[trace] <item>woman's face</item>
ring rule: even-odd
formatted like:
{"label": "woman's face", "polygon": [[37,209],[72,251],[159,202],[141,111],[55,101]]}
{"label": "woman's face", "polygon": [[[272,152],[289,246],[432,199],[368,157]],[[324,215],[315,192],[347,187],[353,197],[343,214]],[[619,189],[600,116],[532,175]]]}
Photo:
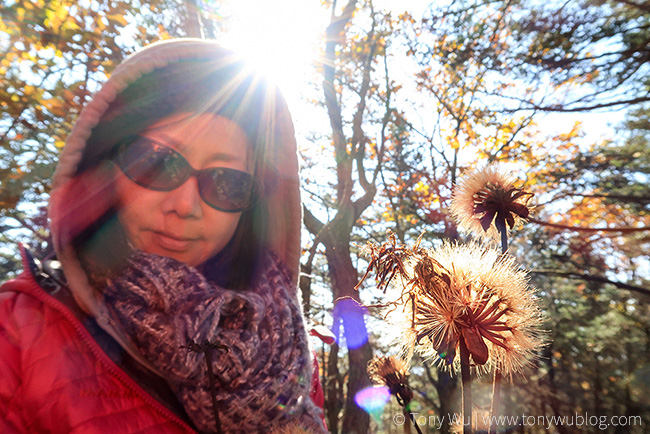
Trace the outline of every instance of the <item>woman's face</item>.
{"label": "woman's face", "polygon": [[[222,250],[232,237],[239,221],[242,212],[230,213],[212,208],[200,198],[196,177],[192,176],[179,187],[171,191],[155,191],[138,185],[117,169],[116,187],[119,203],[118,218],[135,247],[146,252],[173,258],[192,266],[198,266]],[[198,115],[183,113],[170,116],[158,122],[140,134],[179,151],[194,169],[203,169],[215,167],[225,167],[251,173],[249,161],[249,146],[246,135],[236,123],[224,117],[206,113]]]}

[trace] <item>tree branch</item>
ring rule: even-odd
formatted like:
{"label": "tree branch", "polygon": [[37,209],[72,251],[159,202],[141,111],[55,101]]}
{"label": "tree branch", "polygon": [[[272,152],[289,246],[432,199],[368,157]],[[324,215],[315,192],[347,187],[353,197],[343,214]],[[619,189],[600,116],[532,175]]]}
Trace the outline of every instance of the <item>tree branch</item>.
{"label": "tree branch", "polygon": [[356,6],[356,0],[350,0],[338,18],[333,10],[332,20],[326,30],[326,43],[323,67],[323,92],[332,130],[332,135],[335,151],[337,176],[338,180],[337,189],[337,200],[340,205],[352,195],[351,181],[351,161],[347,151],[347,142],[343,129],[342,115],[335,86],[335,68],[336,46],[343,43],[345,39],[345,27],[351,19]]}
{"label": "tree branch", "polygon": [[544,112],[579,112],[597,110],[597,109],[613,107],[621,105],[632,105],[650,101],[650,95],[623,100],[607,102],[588,106],[582,106],[567,108],[566,105],[571,105],[571,103],[564,105],[557,105],[541,106],[529,101],[521,101],[528,104],[528,107],[523,107],[512,109],[504,109],[503,112],[514,112],[522,110],[538,110]]}
{"label": "tree branch", "polygon": [[307,207],[303,204],[303,221],[307,230],[312,234],[315,235],[322,231],[325,226],[325,224],[315,217]]}
{"label": "tree branch", "polygon": [[353,132],[352,143],[353,155],[355,156],[359,181],[364,191],[367,192],[372,189],[366,178],[363,161],[365,154],[365,147],[367,140],[362,128],[363,117],[366,107],[366,97],[370,87],[370,83],[372,64],[376,48],[376,44],[373,39],[375,34],[376,21],[373,10],[372,12],[372,27],[366,38],[368,44],[370,44],[370,49],[363,66],[363,76],[359,94],[359,103],[353,121]]}
{"label": "tree branch", "polygon": [[550,275],[564,277],[571,279],[583,280],[596,282],[610,284],[618,288],[637,292],[650,297],[650,289],[639,286],[611,280],[603,276],[594,275],[586,273],[541,269],[539,270],[531,270],[529,274],[546,275]]}
{"label": "tree branch", "polygon": [[643,227],[636,227],[614,228],[613,227],[601,228],[578,227],[540,221],[536,219],[528,219],[529,222],[538,224],[544,226],[574,231],[595,233],[596,232],[608,232],[629,233],[642,232],[646,231],[650,231],[650,227],[645,226]]}

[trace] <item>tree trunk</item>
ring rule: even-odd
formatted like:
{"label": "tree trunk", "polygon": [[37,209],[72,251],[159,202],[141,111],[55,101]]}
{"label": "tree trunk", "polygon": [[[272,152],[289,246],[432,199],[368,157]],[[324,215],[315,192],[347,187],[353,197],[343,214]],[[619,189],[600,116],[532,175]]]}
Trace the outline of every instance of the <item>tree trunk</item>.
{"label": "tree trunk", "polygon": [[457,390],[457,378],[452,376],[449,372],[439,369],[437,373],[438,378],[434,385],[437,391],[439,399],[440,416],[447,422],[442,425],[440,432],[442,434],[450,434],[450,427],[448,422],[451,420],[453,414],[458,412],[457,400],[454,397]]}
{"label": "tree trunk", "polygon": [[327,367],[327,380],[323,386],[325,393],[325,411],[328,428],[330,433],[335,434],[339,434],[339,414],[342,408],[342,389],[340,385],[341,380],[338,368],[338,343],[331,344]]}
{"label": "tree trunk", "polygon": [[300,269],[299,286],[301,294],[302,300],[303,311],[306,318],[310,320],[311,314],[311,274],[313,270],[311,264],[305,265],[300,263]]}
{"label": "tree trunk", "polygon": [[[368,336],[362,311],[356,310],[345,314],[353,316],[346,318],[337,318],[333,320],[343,320],[343,332],[345,333],[348,350],[349,373],[347,384],[347,391],[341,432],[347,434],[366,434],[369,426],[369,414],[355,403],[355,395],[361,390],[371,385],[366,371],[368,363],[372,355],[372,350],[367,340]],[[338,304],[343,297],[359,302],[359,296],[354,287],[358,281],[358,274],[352,263],[349,248],[349,235],[352,229],[352,221],[348,222],[342,219],[332,225],[325,240],[327,262],[331,278],[334,302]]]}
{"label": "tree trunk", "polygon": [[[544,356],[542,360],[546,361],[548,368],[548,380],[550,395],[549,404],[555,417],[560,418],[564,415],[567,415],[562,406],[561,400],[559,398],[559,392],[555,377],[556,371],[554,366],[552,357],[553,351],[553,341],[551,340],[544,351]],[[555,427],[559,434],[569,434],[569,427],[562,424],[557,424]]]}

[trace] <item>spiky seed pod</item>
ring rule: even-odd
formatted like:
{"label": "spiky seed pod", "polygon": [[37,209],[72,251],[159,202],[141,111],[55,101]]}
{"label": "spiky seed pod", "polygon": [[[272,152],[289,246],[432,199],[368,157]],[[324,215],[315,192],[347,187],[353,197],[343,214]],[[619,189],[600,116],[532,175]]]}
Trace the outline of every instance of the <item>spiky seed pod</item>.
{"label": "spiky seed pod", "polygon": [[476,244],[460,245],[445,243],[441,247],[413,257],[407,265],[407,274],[410,279],[412,301],[404,302],[404,308],[396,312],[405,331],[402,344],[412,353],[414,349],[444,366],[460,365],[459,346],[461,338],[469,349],[473,364],[486,371],[496,364],[506,376],[522,370],[542,345],[541,316],[533,290],[527,283],[527,276],[525,271],[516,266],[512,257],[502,255],[497,249],[486,249]]}
{"label": "spiky seed pod", "polygon": [[379,385],[383,385],[387,387],[392,395],[395,395],[400,405],[406,405],[413,399],[413,394],[408,385],[408,366],[407,362],[400,358],[393,356],[384,357],[382,356],[377,356],[370,360],[367,367],[367,371],[372,382]]}
{"label": "spiky seed pod", "polygon": [[387,235],[388,241],[381,244],[377,244],[369,242],[362,248],[370,257],[370,261],[365,273],[354,288],[358,289],[371,271],[375,270],[376,276],[377,288],[385,290],[395,276],[404,276],[405,272],[404,267],[404,261],[421,251],[419,245],[423,234],[421,234],[413,247],[409,248],[402,244],[398,244],[396,236],[392,231],[388,230]]}
{"label": "spiky seed pod", "polygon": [[462,177],[452,196],[451,213],[460,228],[473,233],[481,237],[499,239],[499,231],[511,229],[517,224],[530,216],[531,207],[529,203],[533,195],[515,186],[516,179],[509,174],[500,170],[495,165],[489,165],[484,168]]}

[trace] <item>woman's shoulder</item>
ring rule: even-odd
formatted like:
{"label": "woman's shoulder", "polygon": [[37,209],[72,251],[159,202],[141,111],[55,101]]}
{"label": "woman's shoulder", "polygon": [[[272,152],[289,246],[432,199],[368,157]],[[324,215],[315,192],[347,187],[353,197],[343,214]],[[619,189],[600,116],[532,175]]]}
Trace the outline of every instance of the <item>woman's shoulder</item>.
{"label": "woman's shoulder", "polygon": [[66,286],[57,260],[39,261],[22,245],[21,251],[23,270],[17,277],[0,284],[0,327],[8,333],[13,330],[23,338],[31,336],[35,338],[46,328],[52,329],[51,325],[62,319],[66,316],[60,304],[53,295]]}
{"label": "woman's shoulder", "polygon": [[40,328],[50,319],[54,311],[46,301],[47,294],[33,278],[29,271],[23,271],[20,275],[15,278],[4,283],[0,287],[0,323],[4,329],[22,329],[28,326],[31,328]]}

